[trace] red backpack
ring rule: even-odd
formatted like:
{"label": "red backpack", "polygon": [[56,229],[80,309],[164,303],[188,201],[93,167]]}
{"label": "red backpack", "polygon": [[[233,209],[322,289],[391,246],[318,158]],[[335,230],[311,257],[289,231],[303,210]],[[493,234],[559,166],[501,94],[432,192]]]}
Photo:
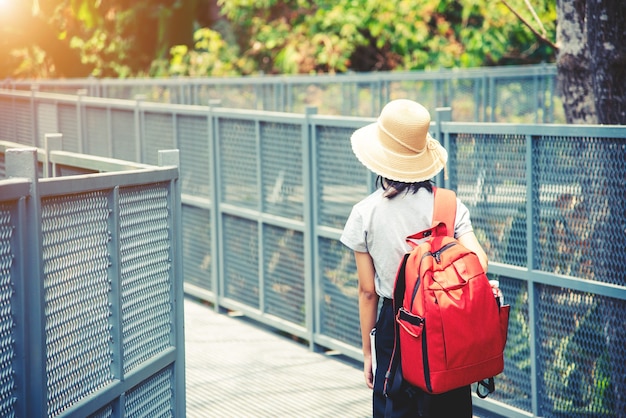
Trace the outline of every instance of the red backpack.
{"label": "red backpack", "polygon": [[[405,255],[399,267],[394,288],[393,302],[396,315],[396,341],[388,375],[392,377],[399,361],[404,380],[430,394],[438,394],[479,381],[476,393],[483,398],[494,390],[493,376],[501,373],[504,367],[503,353],[508,331],[509,305],[501,306],[476,255],[464,247],[453,237],[456,208],[456,196],[452,190],[434,189],[435,202],[432,228],[406,238],[414,248]],[[480,392],[481,385],[488,389],[486,395]],[[411,240],[428,239],[418,245]],[[391,384],[388,377],[385,389]]]}

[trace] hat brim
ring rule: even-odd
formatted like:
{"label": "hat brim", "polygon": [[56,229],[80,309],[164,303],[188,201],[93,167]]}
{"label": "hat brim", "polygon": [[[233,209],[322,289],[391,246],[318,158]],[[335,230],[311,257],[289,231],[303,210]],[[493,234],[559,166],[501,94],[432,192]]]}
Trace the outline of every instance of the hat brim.
{"label": "hat brim", "polygon": [[399,154],[383,147],[378,137],[379,131],[377,121],[356,130],[351,137],[352,150],[360,162],[371,171],[389,180],[411,183],[430,180],[444,168],[448,157],[447,151],[434,139],[428,134],[427,146],[419,153],[408,155]]}

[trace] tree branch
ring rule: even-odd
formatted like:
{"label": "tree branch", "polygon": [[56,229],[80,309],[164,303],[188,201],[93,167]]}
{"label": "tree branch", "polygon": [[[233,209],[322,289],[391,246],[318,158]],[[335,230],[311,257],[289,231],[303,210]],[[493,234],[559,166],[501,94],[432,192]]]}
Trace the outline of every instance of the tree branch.
{"label": "tree branch", "polygon": [[532,5],[531,5],[529,0],[525,0],[525,3],[530,12],[537,23],[542,30],[542,35],[545,36],[547,32]]}
{"label": "tree branch", "polygon": [[531,31],[539,40],[548,45],[557,51],[559,49],[557,45],[533,28],[529,23],[506,2],[506,0],[500,0],[520,21],[531,30]]}

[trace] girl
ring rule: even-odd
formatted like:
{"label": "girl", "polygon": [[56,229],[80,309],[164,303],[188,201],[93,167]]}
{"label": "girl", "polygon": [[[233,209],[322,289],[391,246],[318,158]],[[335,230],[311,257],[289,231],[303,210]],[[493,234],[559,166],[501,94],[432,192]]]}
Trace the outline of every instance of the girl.
{"label": "girl", "polygon": [[[384,381],[394,344],[394,313],[391,299],[398,265],[404,253],[410,249],[405,240],[407,236],[431,227],[434,203],[432,178],[445,168],[448,156],[446,150],[428,133],[431,119],[428,111],[417,102],[403,99],[389,102],[382,110],[377,121],[355,131],[351,138],[353,152],[363,165],[378,175],[377,190],[354,206],[344,228],[341,242],[354,251],[359,285],[359,312],[364,360],[364,373],[367,386],[373,389],[373,417],[384,417],[388,399],[383,394]],[[472,417],[472,402],[470,385],[439,395],[428,395],[417,388],[406,384],[406,389],[393,399],[392,417]],[[487,267],[487,257],[473,231],[467,207],[457,199],[456,205],[455,236],[460,243],[477,254],[485,271]],[[372,358],[370,332],[375,328],[375,359]],[[373,360],[379,366],[373,374]],[[383,301],[377,313],[380,297]]]}

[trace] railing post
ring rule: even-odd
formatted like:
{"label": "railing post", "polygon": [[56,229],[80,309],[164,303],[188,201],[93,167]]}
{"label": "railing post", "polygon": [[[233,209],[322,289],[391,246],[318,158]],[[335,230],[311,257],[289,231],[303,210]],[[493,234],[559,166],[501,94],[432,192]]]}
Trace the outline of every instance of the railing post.
{"label": "railing post", "polygon": [[434,136],[446,150],[449,155],[449,159],[445,169],[436,176],[436,184],[443,184],[443,187],[450,188],[451,184],[455,184],[450,177],[449,174],[451,170],[450,157],[452,152],[449,135],[443,131],[442,122],[450,122],[452,119],[452,109],[449,107],[441,107],[436,109],[435,114],[435,129]]}
{"label": "railing post", "polygon": [[549,105],[547,111],[547,115],[548,116],[544,115],[543,123],[554,123],[554,105],[555,100],[554,100],[556,92],[555,83],[555,77],[550,72],[545,63],[543,65],[543,78],[547,79],[547,83],[548,87],[547,88],[549,92]]}
{"label": "railing post", "polygon": [[[31,142],[32,146],[37,147],[38,145],[38,130],[37,105],[37,94],[39,91],[39,86],[40,85],[36,84],[31,85],[30,105],[30,109],[32,120],[31,119],[33,129],[32,130],[32,135]],[[16,136],[16,142],[17,140],[17,134]]]}
{"label": "railing post", "polygon": [[482,104],[481,108],[482,112],[482,116],[480,120],[477,120],[477,122],[486,122],[487,120],[488,108],[490,104],[489,96],[488,83],[489,80],[484,72],[481,78],[482,88]]}
{"label": "railing post", "polygon": [[[185,359],[184,312],[184,300],[182,238],[182,207],[179,174],[176,179],[171,181],[170,185],[171,223],[171,241],[172,279],[175,319],[174,317],[175,331],[173,344],[176,348],[175,383],[174,403],[175,411],[174,416],[185,416],[186,401],[185,388]],[[158,165],[162,167],[173,166],[180,168],[180,154],[178,149],[173,150],[158,150]]]}
{"label": "railing post", "polygon": [[44,178],[52,177],[56,177],[56,164],[50,162],[50,151],[62,150],[62,139],[63,135],[60,133],[47,133],[44,138],[45,158],[43,165],[43,174]]}
{"label": "railing post", "polygon": [[28,260],[23,260],[24,272],[22,287],[27,290],[23,296],[24,328],[24,363],[25,399],[17,400],[25,403],[19,407],[26,411],[25,416],[42,417],[48,415],[47,406],[46,342],[45,333],[44,300],[44,285],[42,265],[41,205],[39,196],[37,175],[38,171],[37,160],[37,148],[28,148],[10,149],[6,150],[6,171],[7,177],[16,177],[27,178],[31,180],[30,198],[25,201],[25,220],[24,225],[25,231],[22,257],[28,256]]}
{"label": "railing post", "polygon": [[304,282],[305,323],[310,349],[315,350],[314,338],[316,325],[319,321],[320,308],[315,303],[317,299],[315,295],[319,280],[314,267],[315,254],[317,254],[317,238],[315,234],[317,222],[317,200],[315,170],[317,155],[315,140],[315,133],[311,117],[317,114],[317,107],[310,106],[305,108],[305,118],[302,133],[302,170],[304,193],[303,218],[305,226],[303,248],[305,284]]}
{"label": "railing post", "polygon": [[135,161],[143,164],[143,152],[142,148],[143,140],[143,120],[142,116],[141,103],[145,100],[146,96],[141,94],[135,95],[135,112],[134,116],[135,120]]}
{"label": "railing post", "polygon": [[489,97],[488,101],[490,110],[489,122],[495,122],[496,112],[497,102],[496,104],[497,98],[496,89],[497,83],[495,77],[488,77],[489,85]]}
{"label": "railing post", "polygon": [[76,104],[77,120],[78,148],[77,153],[85,153],[86,148],[85,145],[85,139],[86,127],[84,122],[83,107],[83,99],[87,94],[86,89],[79,89],[77,92],[77,106]]}
{"label": "railing post", "polygon": [[210,173],[210,197],[211,249],[211,256],[213,261],[211,264],[211,287],[214,297],[214,308],[216,312],[220,311],[221,290],[222,264],[220,245],[221,240],[220,203],[220,191],[219,187],[220,183],[220,161],[217,128],[213,112],[213,108],[221,106],[221,101],[218,99],[213,99],[209,101],[208,114],[207,119],[209,156],[210,160],[206,163],[213,169]]}
{"label": "railing post", "polygon": [[[532,135],[526,135],[526,241],[526,254],[527,262],[526,267],[529,273],[533,272],[535,265],[534,258],[537,228],[536,215],[539,209],[536,205],[539,205],[539,185],[535,183],[536,162],[533,156],[534,141]],[[528,296],[528,321],[530,340],[529,344],[530,368],[531,412],[535,415],[540,415],[541,413],[538,395],[541,380],[539,375],[540,371],[538,365],[537,356],[539,352],[537,333],[538,332],[536,323],[538,315],[537,300],[537,285],[533,278],[533,274],[528,274],[527,288]]]}

